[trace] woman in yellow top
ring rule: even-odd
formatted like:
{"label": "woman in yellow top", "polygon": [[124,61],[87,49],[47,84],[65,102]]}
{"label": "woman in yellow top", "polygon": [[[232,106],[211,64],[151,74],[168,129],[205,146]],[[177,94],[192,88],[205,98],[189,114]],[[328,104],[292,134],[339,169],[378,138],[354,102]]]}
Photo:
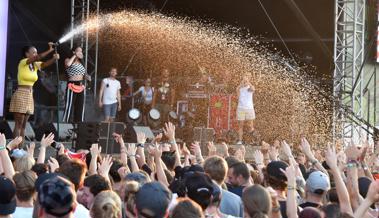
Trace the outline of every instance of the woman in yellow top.
{"label": "woman in yellow top", "polygon": [[49,49],[42,53],[38,54],[37,49],[33,46],[25,46],[22,51],[23,53],[23,59],[19,62],[17,79],[18,81],[18,88],[13,94],[11,99],[9,111],[14,114],[15,123],[14,132],[13,132],[15,137],[20,136],[24,137],[24,133],[26,125],[30,115],[34,114],[33,85],[38,79],[37,71],[46,67],[54,63],[54,61],[59,59],[59,54],[55,53],[52,58],[44,62],[39,61],[44,58],[49,54],[54,51],[53,43],[49,42]]}

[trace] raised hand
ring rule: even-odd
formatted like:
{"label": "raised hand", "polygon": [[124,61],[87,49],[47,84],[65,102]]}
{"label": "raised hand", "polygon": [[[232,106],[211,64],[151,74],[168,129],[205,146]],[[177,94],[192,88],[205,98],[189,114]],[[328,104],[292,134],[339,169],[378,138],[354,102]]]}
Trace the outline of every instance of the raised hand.
{"label": "raised hand", "polygon": [[136,145],[133,143],[128,143],[127,152],[126,150],[127,155],[129,158],[132,157],[136,157],[136,153],[137,149]]}
{"label": "raised hand", "polygon": [[191,144],[191,148],[190,149],[194,154],[196,156],[201,156],[202,154],[199,142],[195,141],[195,142]]}
{"label": "raised hand", "polygon": [[275,161],[277,161],[279,156],[279,152],[277,148],[278,147],[272,146],[271,145],[268,151],[269,156],[270,160]]}
{"label": "raised hand", "polygon": [[108,178],[109,171],[112,165],[113,165],[113,161],[111,156],[109,155],[108,155],[104,158],[103,158],[101,163],[98,163],[98,171],[99,175],[101,175],[106,178]]}
{"label": "raised hand", "polygon": [[48,161],[48,164],[50,168],[50,172],[52,173],[56,171],[59,167],[59,163],[58,162],[55,158],[51,157],[50,157]]}
{"label": "raised hand", "polygon": [[227,143],[223,142],[221,144],[222,149],[224,153],[224,157],[228,157],[229,155],[229,149]]}
{"label": "raised hand", "polygon": [[30,157],[34,157],[35,144],[36,143],[32,142],[29,144],[30,145],[26,147],[27,151],[27,153],[28,153]]}
{"label": "raised hand", "polygon": [[350,144],[350,145],[346,147],[345,152],[347,160],[349,161],[354,160],[352,161],[357,161],[361,154],[361,152],[354,144]]}
{"label": "raised hand", "polygon": [[158,133],[160,134],[156,135],[153,141],[154,143],[158,143],[162,140],[163,134],[162,133]]}
{"label": "raised hand", "polygon": [[189,156],[190,154],[190,152],[186,145],[186,143],[183,143],[183,148],[182,146],[181,153],[185,156]]}
{"label": "raised hand", "polygon": [[286,176],[288,185],[291,186],[295,186],[296,184],[296,170],[295,166],[291,164],[292,165],[290,165],[285,169],[287,170],[280,169],[282,173]]}
{"label": "raised hand", "polygon": [[310,158],[310,161],[314,161],[315,159],[313,152],[312,153],[311,147],[309,143],[306,138],[303,137],[301,140],[301,145],[300,145],[304,154],[306,155],[309,160]]}
{"label": "raised hand", "polygon": [[113,133],[112,136],[114,137],[115,141],[121,145],[125,144],[124,143],[124,139],[123,141],[122,135],[115,133]]}
{"label": "raised hand", "polygon": [[234,155],[237,159],[243,161],[245,160],[245,156],[246,152],[245,146],[242,145],[241,147],[237,149]]}
{"label": "raised hand", "polygon": [[264,157],[261,151],[260,150],[256,150],[253,155],[254,157],[255,162],[257,166],[259,165],[263,165]]}
{"label": "raised hand", "polygon": [[292,151],[290,146],[284,139],[281,144],[282,151],[283,151],[286,156],[290,159],[291,158],[293,158]]}
{"label": "raised hand", "polygon": [[12,140],[7,144],[7,148],[11,150],[15,149],[16,148],[22,143],[23,139],[21,136],[18,136]]}
{"label": "raised hand", "polygon": [[5,149],[3,149],[1,150],[5,150],[6,142],[6,138],[4,134],[0,133],[0,147]]}
{"label": "raised hand", "polygon": [[149,154],[153,156],[155,159],[156,160],[161,158],[162,154],[162,146],[158,145],[160,144],[155,144],[155,146],[149,146],[148,150]]}
{"label": "raised hand", "polygon": [[101,153],[102,147],[97,144],[92,144],[91,149],[90,147],[90,152],[92,157],[96,157],[100,155]]}
{"label": "raised hand", "polygon": [[136,136],[137,134],[137,142],[138,144],[142,144],[146,143],[146,138],[145,133],[141,132],[137,132]]}
{"label": "raised hand", "polygon": [[42,148],[45,148],[51,145],[54,141],[54,135],[55,134],[51,133],[47,136],[45,136],[45,133],[43,136],[40,143]]}
{"label": "raised hand", "polygon": [[211,142],[208,142],[208,156],[212,156],[217,154],[217,149],[213,142],[209,141]]}
{"label": "raised hand", "polygon": [[262,153],[267,153],[269,151],[270,145],[271,144],[269,144],[264,141],[262,141],[262,144],[261,149]]}
{"label": "raised hand", "polygon": [[58,155],[62,155],[65,154],[65,148],[63,144],[61,142],[58,146],[59,148]]}
{"label": "raised hand", "polygon": [[326,162],[331,169],[338,169],[337,160],[338,162],[338,157],[335,150],[335,147],[330,145],[329,143],[327,146],[327,150],[325,154]]}
{"label": "raised hand", "polygon": [[170,122],[166,123],[165,124],[165,128],[163,128],[164,135],[168,138],[169,141],[174,141],[175,139],[175,125],[174,125]]}

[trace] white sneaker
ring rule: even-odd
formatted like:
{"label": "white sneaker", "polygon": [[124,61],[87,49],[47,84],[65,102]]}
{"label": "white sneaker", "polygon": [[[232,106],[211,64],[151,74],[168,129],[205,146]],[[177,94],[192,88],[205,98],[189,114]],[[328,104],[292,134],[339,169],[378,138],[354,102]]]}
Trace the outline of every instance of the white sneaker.
{"label": "white sneaker", "polygon": [[244,143],[242,141],[238,141],[236,144],[238,145],[242,145]]}

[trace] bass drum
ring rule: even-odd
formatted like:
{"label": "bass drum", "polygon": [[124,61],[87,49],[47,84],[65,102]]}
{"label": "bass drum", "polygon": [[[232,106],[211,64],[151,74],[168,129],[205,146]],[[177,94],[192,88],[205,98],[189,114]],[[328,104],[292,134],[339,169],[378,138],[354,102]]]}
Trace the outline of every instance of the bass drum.
{"label": "bass drum", "polygon": [[174,111],[170,111],[169,114],[169,119],[172,120],[177,120],[178,118],[177,113]]}
{"label": "bass drum", "polygon": [[155,121],[159,120],[160,118],[160,112],[156,109],[154,108],[150,110],[149,113],[149,118]]}

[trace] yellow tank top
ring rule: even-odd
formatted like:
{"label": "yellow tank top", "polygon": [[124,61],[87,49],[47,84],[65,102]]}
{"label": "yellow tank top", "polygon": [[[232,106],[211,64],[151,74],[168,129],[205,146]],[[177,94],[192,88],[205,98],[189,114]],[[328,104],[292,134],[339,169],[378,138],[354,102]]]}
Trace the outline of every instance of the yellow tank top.
{"label": "yellow tank top", "polygon": [[27,58],[23,58],[19,63],[18,68],[18,85],[20,85],[33,86],[36,81],[38,80],[38,76],[37,72],[41,67],[42,62],[35,62],[31,64],[26,64]]}

